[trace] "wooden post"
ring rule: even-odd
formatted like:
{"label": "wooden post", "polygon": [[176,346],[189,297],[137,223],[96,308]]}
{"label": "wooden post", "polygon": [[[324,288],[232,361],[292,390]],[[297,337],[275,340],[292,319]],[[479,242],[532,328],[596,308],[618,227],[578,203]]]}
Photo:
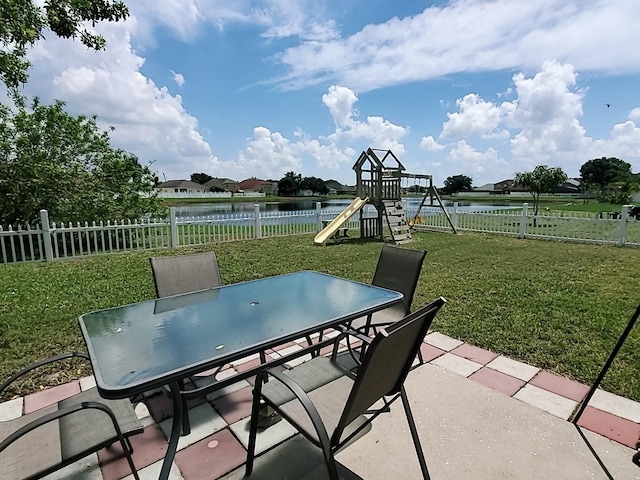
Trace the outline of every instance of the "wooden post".
{"label": "wooden post", "polygon": [[41,223],[41,227],[43,235],[43,241],[45,253],[45,258],[47,262],[53,262],[53,250],[52,246],[50,224],[49,222],[48,211],[44,209],[40,210]]}

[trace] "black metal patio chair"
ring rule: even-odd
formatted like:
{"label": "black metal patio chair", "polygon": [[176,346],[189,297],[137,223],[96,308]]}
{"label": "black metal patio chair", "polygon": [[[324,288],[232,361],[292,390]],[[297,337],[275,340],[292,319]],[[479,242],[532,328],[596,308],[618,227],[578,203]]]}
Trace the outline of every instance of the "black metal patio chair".
{"label": "black metal patio chair", "polygon": [[[55,404],[10,420],[0,421],[0,477],[5,480],[37,479],[56,471],[116,442],[120,444],[135,479],[139,479],[135,466],[131,457],[133,450],[129,437],[142,432],[143,428],[129,400],[108,400],[101,398],[95,387],[60,401]],[[40,367],[74,357],[88,359],[87,355],[80,353],[66,353],[35,363],[16,373],[0,386],[0,395],[4,393],[11,384],[28,373]]]}
{"label": "black metal patio chair", "polygon": [[222,285],[217,258],[214,252],[208,252],[199,254],[158,257],[152,257],[150,260],[156,292],[158,298],[199,291],[218,287]]}
{"label": "black metal patio chair", "polygon": [[[444,297],[439,299],[385,328],[381,328],[366,349],[357,376],[335,361],[335,355],[331,358],[319,356],[288,371],[272,369],[259,373],[254,389],[246,471],[246,475],[250,475],[253,469],[259,416],[262,401],[278,412],[313,444],[322,449],[330,479],[337,480],[338,476],[334,454],[361,436],[379,414],[389,411],[387,407],[400,397],[402,401],[423,477],[429,479],[428,470],[405,389],[403,385],[425,335],[438,311],[445,303]],[[369,410],[380,400],[385,400],[385,406],[375,410]],[[273,377],[268,383],[264,382],[266,376]]]}

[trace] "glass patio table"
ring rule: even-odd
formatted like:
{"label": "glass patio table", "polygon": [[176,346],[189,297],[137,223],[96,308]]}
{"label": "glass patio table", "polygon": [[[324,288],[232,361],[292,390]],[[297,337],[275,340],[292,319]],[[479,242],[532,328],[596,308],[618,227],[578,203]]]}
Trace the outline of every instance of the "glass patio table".
{"label": "glass patio table", "polygon": [[[401,293],[313,271],[304,271],[218,287],[214,289],[148,301],[89,313],[80,316],[79,322],[92,364],[98,390],[103,397],[111,399],[126,398],[166,385],[170,387],[174,411],[171,435],[160,478],[167,479],[177,447],[184,413],[183,397],[203,392],[181,392],[180,384],[188,377],[305,336],[313,334],[399,303],[403,297]],[[264,363],[209,387],[211,391],[256,374],[259,370],[287,362],[287,357]],[[317,351],[320,344],[313,344],[307,351]]]}

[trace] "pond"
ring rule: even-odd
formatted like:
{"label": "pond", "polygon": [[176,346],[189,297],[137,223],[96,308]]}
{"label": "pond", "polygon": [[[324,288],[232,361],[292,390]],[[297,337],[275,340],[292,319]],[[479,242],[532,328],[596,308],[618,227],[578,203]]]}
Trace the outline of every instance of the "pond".
{"label": "pond", "polygon": [[[254,202],[225,202],[221,203],[194,204],[175,207],[177,218],[189,216],[204,216],[224,214],[249,213],[254,212]],[[308,201],[276,202],[259,202],[261,212],[271,212],[279,211],[283,212],[315,210],[317,201],[310,200]],[[519,207],[500,204],[494,204],[487,202],[478,202],[458,201],[458,208],[463,211],[480,211],[510,209]],[[334,199],[320,201],[322,210],[341,210],[347,207],[353,201],[350,199]],[[415,211],[422,201],[422,197],[407,197],[403,199],[408,211]],[[448,200],[443,201],[446,208],[453,207],[453,202]],[[439,208],[425,205],[425,209]]]}

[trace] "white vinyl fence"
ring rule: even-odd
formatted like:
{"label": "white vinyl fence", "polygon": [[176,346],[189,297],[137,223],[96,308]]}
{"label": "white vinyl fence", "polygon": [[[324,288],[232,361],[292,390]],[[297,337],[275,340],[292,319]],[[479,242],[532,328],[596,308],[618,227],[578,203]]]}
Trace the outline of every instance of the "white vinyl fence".
{"label": "white vinyl fence", "polygon": [[[625,246],[640,246],[640,220],[629,215],[630,205],[623,206],[621,212],[604,215],[586,212],[550,212],[543,210],[535,217],[527,202],[523,204],[522,208],[479,212],[474,212],[461,209],[456,202],[453,207],[447,210],[456,230],[462,232],[467,231],[515,236],[519,238],[532,238]],[[451,227],[441,209],[433,207],[423,211],[415,221],[414,230],[428,230],[451,231]],[[416,212],[408,211],[407,218],[413,218]]]}
{"label": "white vinyl fence", "polygon": [[[174,247],[250,239],[315,233],[322,228],[322,221],[334,218],[341,212],[341,208],[321,209],[321,204],[317,202],[315,210],[281,212],[277,211],[261,212],[257,203],[252,213],[206,215],[178,217],[175,208],[171,208],[167,218],[83,223],[50,223],[47,211],[42,209],[40,225],[32,225],[0,227],[0,264],[37,261],[50,261],[99,254]],[[356,216],[349,221],[347,228],[358,228],[359,222]]]}
{"label": "white vinyl fence", "polygon": [[[175,208],[170,209],[169,218],[67,224],[50,222],[47,210],[41,210],[41,224],[34,226],[16,226],[0,227],[0,264],[39,261],[51,261],[100,254],[195,245],[260,238],[315,233],[321,230],[323,220],[330,220],[342,212],[341,208],[323,209],[318,202],[315,210],[261,212],[257,203],[252,213],[204,215],[185,217],[177,217]],[[624,206],[621,213],[608,218],[599,218],[597,214],[577,212],[542,213],[535,218],[526,203],[520,208],[511,210],[469,211],[455,205],[448,212],[456,230],[506,235],[522,238],[534,238],[640,247],[640,220],[629,216],[629,206]],[[443,211],[435,207],[424,208],[415,220],[415,206],[414,211],[408,210],[407,215],[415,230],[452,231]],[[347,228],[359,228],[359,215],[354,215],[347,224]]]}

